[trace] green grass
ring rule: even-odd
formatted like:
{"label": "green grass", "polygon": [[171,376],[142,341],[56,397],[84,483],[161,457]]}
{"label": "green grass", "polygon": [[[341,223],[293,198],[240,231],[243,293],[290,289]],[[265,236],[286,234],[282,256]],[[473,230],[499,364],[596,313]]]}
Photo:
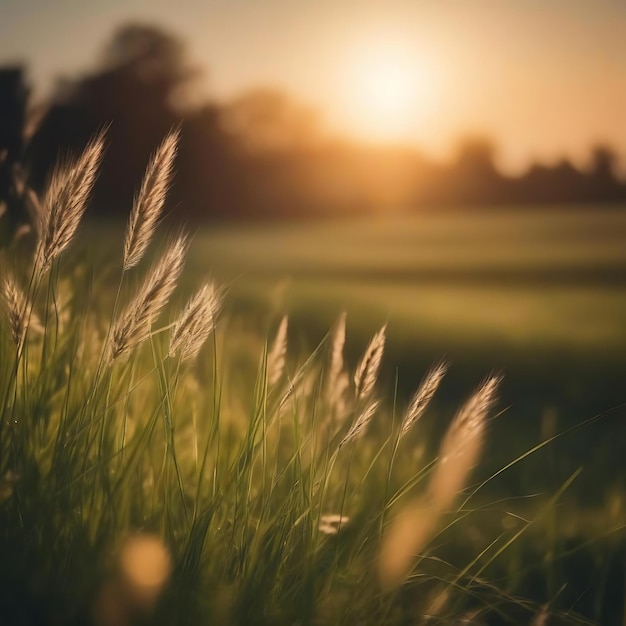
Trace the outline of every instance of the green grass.
{"label": "green grass", "polygon": [[226,226],[206,228],[198,232],[192,258],[192,268],[208,267],[223,279],[233,280],[233,291],[257,295],[281,288],[288,303],[351,307],[359,312],[357,324],[364,315],[388,316],[412,335],[454,332],[456,341],[464,337],[478,345],[487,340],[517,346],[522,342],[577,346],[626,344],[626,332],[621,321],[626,308],[624,285],[626,274],[626,212],[586,207],[582,210],[531,209],[446,214],[415,217],[326,222],[319,224]]}
{"label": "green grass", "polygon": [[[567,349],[592,371],[601,353],[618,353],[623,346],[624,293],[611,286],[549,290],[528,284],[508,290],[485,284],[482,245],[476,234],[495,228],[495,222],[450,218],[422,227],[416,219],[412,231],[396,224],[298,226],[242,231],[220,228],[198,233],[175,305],[154,324],[152,337],[125,361],[101,365],[119,272],[112,252],[121,248],[122,232],[114,227],[90,258],[69,255],[39,283],[30,281],[24,260],[17,270],[46,326],[42,337],[30,332],[19,358],[3,318],[0,372],[2,427],[0,434],[0,596],[5,624],[106,622],[101,606],[116,607],[133,622],[213,624],[363,624],[450,623],[471,616],[476,624],[529,623],[545,604],[556,623],[618,624],[623,618],[624,497],[619,480],[603,480],[596,502],[570,496],[590,472],[583,450],[598,423],[615,436],[610,415],[576,428],[581,420],[562,415],[563,407],[578,404],[578,414],[588,408],[576,394],[549,405],[516,395],[525,382],[534,391],[544,369],[556,369],[547,355]],[[459,404],[491,369],[510,365],[498,408],[506,411],[488,427],[488,444],[464,494],[440,521],[403,585],[389,589],[378,581],[378,553],[390,521],[426,484],[441,436]],[[348,310],[347,363],[352,373],[369,335],[390,319],[389,351],[376,394],[385,401],[364,438],[340,448],[339,442],[359,410],[355,406],[336,435],[324,436],[328,328],[343,306]],[[210,271],[228,288],[218,327],[194,365],[166,357],[170,323],[178,306]],[[121,572],[117,557],[125,539],[138,533],[158,535],[171,557],[173,570],[155,606],[147,608],[136,600]],[[432,408],[405,440],[395,445],[408,390],[414,389],[430,363],[446,353],[457,363]],[[496,234],[504,240],[495,247],[520,270],[553,256],[588,263],[587,224],[578,216],[570,228],[576,243],[556,252],[547,237],[543,257],[514,255],[505,239],[537,235],[508,216]],[[470,265],[478,278],[472,287],[460,279],[373,281],[356,269],[387,264],[421,269],[428,258],[433,267]],[[292,313],[286,373],[275,387],[267,386],[266,351],[284,309]],[[320,532],[320,516],[338,512],[351,518],[335,536]],[[120,302],[132,297],[144,269],[126,273]],[[620,266],[623,247],[597,245],[594,254]],[[561,388],[578,369],[570,360],[556,379]],[[606,213],[608,242],[622,218]],[[291,378],[304,383],[283,403]],[[333,278],[340,256],[348,272]],[[605,446],[598,451],[605,463],[610,455]],[[428,244],[437,229],[442,242]]]}

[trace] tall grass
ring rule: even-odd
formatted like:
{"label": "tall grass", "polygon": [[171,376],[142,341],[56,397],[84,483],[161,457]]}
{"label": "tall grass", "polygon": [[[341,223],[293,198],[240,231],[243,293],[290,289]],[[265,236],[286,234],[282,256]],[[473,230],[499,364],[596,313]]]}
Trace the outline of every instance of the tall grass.
{"label": "tall grass", "polygon": [[547,611],[486,582],[484,569],[515,540],[518,529],[497,536],[460,568],[436,556],[436,545],[454,526],[462,530],[473,503],[469,497],[460,509],[454,504],[480,458],[499,378],[489,377],[454,417],[437,456],[416,457],[414,444],[422,418],[446,371],[441,364],[428,373],[404,412],[382,396],[377,381],[384,353],[385,327],[376,332],[352,374],[342,355],[347,330],[345,314],[314,353],[303,358],[290,349],[288,317],[282,317],[270,341],[241,342],[227,317],[219,318],[223,291],[206,282],[181,308],[167,307],[170,300],[182,301],[178,285],[189,243],[184,233],[175,238],[147,270],[141,266],[158,221],[176,152],[176,135],[170,135],[152,159],[126,229],[117,285],[94,274],[87,259],[72,265],[64,255],[76,234],[100,161],[105,138],[96,138],[81,157],[55,173],[43,203],[34,259],[2,263],[3,301],[6,311],[1,327],[0,398],[0,601],[3,623],[93,623],[105,625],[137,623],[198,624],[450,623],[454,620],[516,619]]}

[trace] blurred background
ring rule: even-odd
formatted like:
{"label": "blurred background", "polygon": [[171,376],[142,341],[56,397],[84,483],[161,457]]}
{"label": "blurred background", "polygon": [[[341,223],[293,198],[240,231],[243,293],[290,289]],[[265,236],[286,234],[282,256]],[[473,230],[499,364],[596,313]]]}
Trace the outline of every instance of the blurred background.
{"label": "blurred background", "polygon": [[[559,432],[563,435],[510,483],[521,494],[558,485],[580,464],[587,468],[578,480],[583,506],[623,499],[626,384],[626,7],[623,2],[570,0],[509,2],[489,0],[295,2],[291,0],[91,0],[3,0],[0,27],[0,234],[6,244],[29,223],[29,187],[41,193],[58,157],[79,151],[98,130],[107,127],[107,150],[81,241],[102,251],[103,259],[117,264],[122,230],[149,157],[171,127],[181,129],[180,147],[167,211],[168,221],[188,224],[195,233],[189,272],[210,273],[228,287],[230,314],[252,318],[264,333],[277,316],[288,311],[295,343],[312,349],[342,310],[348,311],[348,356],[354,363],[368,338],[384,322],[390,323],[384,378],[389,393],[405,399],[431,364],[443,357],[454,364],[436,406],[448,415],[491,370],[506,374],[500,406],[506,413],[494,423],[486,472]],[[443,431],[447,417],[432,426]]]}

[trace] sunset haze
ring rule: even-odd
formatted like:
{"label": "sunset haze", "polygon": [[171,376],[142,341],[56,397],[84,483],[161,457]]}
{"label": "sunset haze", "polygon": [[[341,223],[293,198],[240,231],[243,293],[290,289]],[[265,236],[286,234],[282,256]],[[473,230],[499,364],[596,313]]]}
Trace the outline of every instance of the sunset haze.
{"label": "sunset haze", "polygon": [[626,151],[626,4],[615,2],[586,2],[577,0],[506,2],[492,0],[423,2],[407,1],[292,2],[276,0],[207,1],[183,0],[176,2],[134,0],[85,3],[71,0],[54,3],[32,0],[4,2],[0,24],[0,60],[28,63],[29,75],[39,97],[49,93],[56,79],[89,71],[98,64],[100,51],[116,27],[127,22],[152,23],[172,31],[187,44],[189,56],[204,72],[199,88],[218,101],[227,101],[256,86],[274,86],[318,110],[325,133],[363,141],[413,144],[436,157],[448,157],[461,136],[481,134],[492,137],[500,148],[499,163],[511,172],[524,168],[531,158],[550,163],[567,156],[583,167],[590,147],[600,142],[613,146],[624,162]]}

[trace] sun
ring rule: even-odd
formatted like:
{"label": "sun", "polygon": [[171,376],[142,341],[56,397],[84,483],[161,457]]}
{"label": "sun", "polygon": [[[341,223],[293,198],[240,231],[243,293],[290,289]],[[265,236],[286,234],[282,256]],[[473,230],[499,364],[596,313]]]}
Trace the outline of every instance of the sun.
{"label": "sun", "polygon": [[352,57],[347,75],[347,112],[351,119],[350,124],[359,135],[373,139],[400,140],[405,138],[416,130],[432,105],[434,94],[434,82],[432,74],[425,63],[408,50],[388,44],[363,47]]}
{"label": "sun", "polygon": [[382,57],[365,60],[358,77],[360,83],[358,86],[363,105],[372,115],[381,118],[389,115],[394,116],[408,114],[416,103],[417,83],[416,78],[405,64],[401,64],[398,59],[387,59]]}

